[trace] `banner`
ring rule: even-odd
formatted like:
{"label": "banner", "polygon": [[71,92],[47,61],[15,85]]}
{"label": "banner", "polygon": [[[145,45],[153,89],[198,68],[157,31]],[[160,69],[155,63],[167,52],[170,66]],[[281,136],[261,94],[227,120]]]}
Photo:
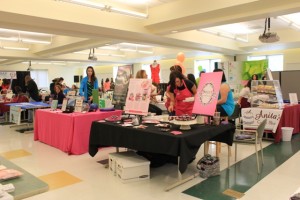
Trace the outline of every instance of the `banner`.
{"label": "banner", "polygon": [[272,109],[254,108],[243,108],[241,112],[242,115],[243,125],[244,128],[256,129],[261,122],[265,119],[267,119],[265,130],[271,130],[275,133],[282,114],[282,110],[278,109]]}
{"label": "banner", "polygon": [[124,66],[119,66],[118,69],[117,76],[115,80],[115,86],[113,94],[113,98],[112,103],[115,105],[125,105],[125,102],[128,88],[131,71],[132,66],[131,65],[128,65]]}
{"label": "banner", "polygon": [[195,94],[195,99],[192,113],[197,114],[204,115],[213,116],[216,110],[216,106],[218,98],[221,82],[223,72],[214,72],[212,73],[201,73],[200,80],[196,95]]}
{"label": "banner", "polygon": [[268,66],[268,60],[259,60],[257,61],[245,61],[243,62],[242,75],[242,80],[249,80],[253,77],[251,76],[255,74],[257,75],[259,80],[264,76],[267,70]]}
{"label": "banner", "polygon": [[152,81],[151,79],[130,79],[127,98],[126,99],[125,113],[132,114],[143,115],[147,115],[150,102],[150,98]]}
{"label": "banner", "polygon": [[17,79],[16,71],[0,71],[0,79]]}

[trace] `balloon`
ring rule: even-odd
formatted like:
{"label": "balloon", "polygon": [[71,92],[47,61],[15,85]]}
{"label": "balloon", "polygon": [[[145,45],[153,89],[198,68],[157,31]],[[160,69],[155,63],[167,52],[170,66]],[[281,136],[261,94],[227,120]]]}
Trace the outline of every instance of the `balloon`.
{"label": "balloon", "polygon": [[200,73],[203,69],[201,65],[198,66],[198,70]]}
{"label": "balloon", "polygon": [[182,70],[182,74],[185,74],[186,72],[186,70],[182,63],[183,62],[181,62],[177,60],[175,63],[175,65],[176,65],[180,66]]}
{"label": "balloon", "polygon": [[185,57],[184,53],[181,52],[177,54],[177,60],[181,62],[182,64],[184,62],[185,58]]}

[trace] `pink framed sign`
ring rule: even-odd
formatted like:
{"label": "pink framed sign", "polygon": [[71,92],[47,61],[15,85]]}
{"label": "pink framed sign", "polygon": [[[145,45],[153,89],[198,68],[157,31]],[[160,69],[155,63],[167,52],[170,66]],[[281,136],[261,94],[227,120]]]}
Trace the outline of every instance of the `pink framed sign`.
{"label": "pink framed sign", "polygon": [[221,83],[222,76],[223,72],[214,72],[212,73],[201,73],[200,80],[196,95],[195,96],[195,100],[192,113],[197,114],[209,116],[213,116],[215,112]]}

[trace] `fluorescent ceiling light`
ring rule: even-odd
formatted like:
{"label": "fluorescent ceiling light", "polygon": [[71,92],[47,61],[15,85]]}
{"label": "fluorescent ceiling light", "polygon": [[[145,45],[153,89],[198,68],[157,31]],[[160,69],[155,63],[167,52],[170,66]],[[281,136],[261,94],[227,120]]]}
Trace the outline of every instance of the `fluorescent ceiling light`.
{"label": "fluorescent ceiling light", "polygon": [[78,64],[82,62],[69,61],[67,62],[73,64]]}
{"label": "fluorescent ceiling light", "polygon": [[88,52],[72,52],[75,54],[81,54],[88,55],[90,53]]}
{"label": "fluorescent ceiling light", "polygon": [[1,48],[8,50],[14,50],[27,51],[29,50],[29,48],[21,47],[14,47],[4,46]]}
{"label": "fluorescent ceiling light", "polygon": [[105,5],[103,4],[93,2],[84,0],[62,0],[60,1],[72,3],[79,5],[90,7],[92,8],[103,9],[105,8]]}
{"label": "fluorescent ceiling light", "polygon": [[20,40],[19,39],[15,37],[0,37],[0,40],[8,41],[12,41],[16,42]]}
{"label": "fluorescent ceiling light", "polygon": [[148,48],[146,47],[150,48],[154,46],[140,44],[132,43],[120,43],[120,45],[130,46],[137,47],[145,47]]}
{"label": "fluorescent ceiling light", "polygon": [[109,56],[109,54],[105,53],[94,53],[94,55],[105,56]]}
{"label": "fluorescent ceiling light", "polygon": [[137,52],[145,54],[153,54],[153,52],[152,51],[148,51],[140,50]]}
{"label": "fluorescent ceiling light", "polygon": [[53,63],[47,62],[39,62],[36,64],[47,65],[51,65]]}
{"label": "fluorescent ceiling light", "polygon": [[51,44],[51,41],[36,40],[34,39],[21,39],[22,42],[27,43],[43,44]]}
{"label": "fluorescent ceiling light", "polygon": [[277,18],[288,24],[289,24],[293,23],[288,19],[282,16],[278,16]]}
{"label": "fluorescent ceiling light", "polygon": [[21,30],[8,29],[0,28],[0,32],[5,32],[9,33],[13,32],[17,34],[21,34],[34,35],[43,36],[47,36],[51,37],[53,35],[49,34],[36,32],[20,31]]}
{"label": "fluorescent ceiling light", "polygon": [[118,8],[114,7],[110,7],[109,10],[112,10],[110,11],[114,12],[127,15],[135,17],[143,18],[147,18],[148,16],[148,14],[144,13],[137,12],[123,9]]}
{"label": "fluorescent ceiling light", "polygon": [[117,54],[112,54],[109,56],[116,57],[125,57],[125,55]]}
{"label": "fluorescent ceiling light", "polygon": [[296,28],[300,30],[300,25],[293,23],[292,22],[291,26]]}
{"label": "fluorescent ceiling light", "polygon": [[97,49],[111,50],[118,50],[119,48],[118,47],[108,46],[102,46],[104,47],[100,47]]}
{"label": "fluorescent ceiling light", "polygon": [[121,51],[132,52],[136,52],[136,50],[134,49],[123,48],[119,50]]}

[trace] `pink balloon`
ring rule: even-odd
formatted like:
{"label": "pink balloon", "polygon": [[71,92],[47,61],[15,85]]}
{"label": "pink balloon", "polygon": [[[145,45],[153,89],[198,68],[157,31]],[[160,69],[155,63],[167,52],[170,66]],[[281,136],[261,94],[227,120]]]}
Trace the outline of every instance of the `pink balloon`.
{"label": "pink balloon", "polygon": [[185,58],[185,57],[184,53],[181,52],[177,54],[177,60],[181,62],[182,64],[184,62]]}

